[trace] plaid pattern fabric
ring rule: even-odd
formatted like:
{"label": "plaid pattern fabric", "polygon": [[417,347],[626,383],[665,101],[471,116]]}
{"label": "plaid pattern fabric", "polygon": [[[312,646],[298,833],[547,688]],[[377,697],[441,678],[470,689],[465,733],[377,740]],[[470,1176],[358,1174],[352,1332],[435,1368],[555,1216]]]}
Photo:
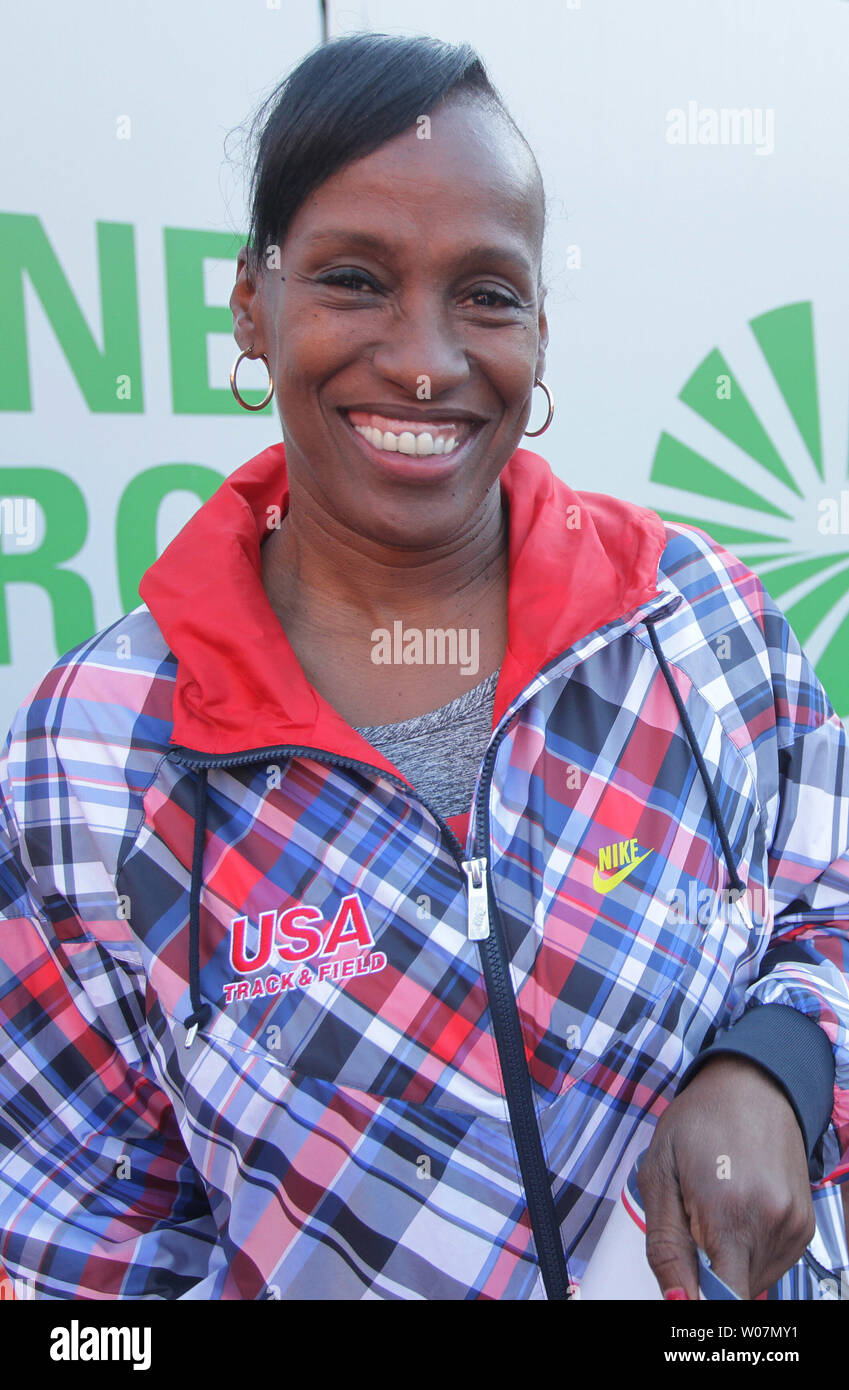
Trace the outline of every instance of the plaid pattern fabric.
{"label": "plaid pattern fabric", "polygon": [[[200,986],[213,1014],[188,1048],[188,924],[198,773],[168,755],[177,664],[145,605],[60,659],[15,718],[2,763],[0,1179],[0,1263],[10,1277],[32,1279],[38,1298],[526,1299],[544,1297],[476,943],[468,939],[466,881],[436,819],[414,794],[388,776],[287,753],[210,769],[200,915]],[[819,1257],[834,1271],[849,1265],[836,1179],[849,1174],[849,937],[849,780],[844,732],[786,622],[745,567],[699,532],[669,526],[656,599],[592,632],[537,674],[505,712],[489,792],[490,844],[476,844],[474,807],[466,853],[489,857],[525,1042],[535,1105],[571,1278],[579,1281],[630,1169],[692,1057],[747,1008],[777,1001],[808,1014],[826,1030],[836,1057],[835,1107],[813,1175]],[[656,628],[710,771],[748,898],[738,907],[721,899],[729,877],[703,784],[642,620],[662,611]],[[818,1298],[816,1278],[800,1262],[770,1296]]]}

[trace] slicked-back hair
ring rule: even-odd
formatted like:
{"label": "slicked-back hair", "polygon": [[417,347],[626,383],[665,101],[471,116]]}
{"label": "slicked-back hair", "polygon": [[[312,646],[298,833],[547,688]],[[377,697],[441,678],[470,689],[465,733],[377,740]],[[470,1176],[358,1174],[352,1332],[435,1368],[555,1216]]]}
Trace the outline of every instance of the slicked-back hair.
{"label": "slicked-back hair", "polygon": [[267,97],[254,116],[249,137],[254,154],[250,191],[250,224],[248,234],[248,273],[255,279],[269,245],[282,245],[293,217],[310,193],[345,165],[367,155],[412,126],[448,96],[476,99],[507,122],[527,147],[536,168],[534,156],[491,81],[479,54],[467,43],[455,45],[427,36],[405,37],[374,33],[359,33],[332,40],[310,53]]}

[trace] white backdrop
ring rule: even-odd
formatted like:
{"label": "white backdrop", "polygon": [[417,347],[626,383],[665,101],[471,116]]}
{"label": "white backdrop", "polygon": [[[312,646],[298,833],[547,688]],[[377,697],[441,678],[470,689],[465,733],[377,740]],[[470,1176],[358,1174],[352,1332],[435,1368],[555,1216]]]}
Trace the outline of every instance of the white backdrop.
{"label": "white backdrop", "polygon": [[[700,522],[760,571],[797,626],[841,715],[849,716],[849,289],[846,234],[849,205],[849,2],[827,0],[533,0],[521,11],[511,0],[328,0],[330,34],[359,29],[430,34],[474,43],[539,158],[550,202],[545,268],[551,341],[546,377],[556,396],[556,420],[535,446],[572,486],[610,492]],[[0,100],[4,134],[0,245],[0,497],[40,498],[31,513],[0,510],[0,597],[8,622],[8,652],[0,651],[1,725],[60,652],[139,601],[123,601],[118,579],[165,545],[214,481],[281,436],[274,408],[249,416],[230,399],[227,372],[236,353],[226,308],[233,276],[232,250],[248,223],[237,133],[265,94],[320,38],[319,0],[82,2],[8,7],[3,19],[6,61]],[[679,394],[703,362],[704,370],[682,401]]]}

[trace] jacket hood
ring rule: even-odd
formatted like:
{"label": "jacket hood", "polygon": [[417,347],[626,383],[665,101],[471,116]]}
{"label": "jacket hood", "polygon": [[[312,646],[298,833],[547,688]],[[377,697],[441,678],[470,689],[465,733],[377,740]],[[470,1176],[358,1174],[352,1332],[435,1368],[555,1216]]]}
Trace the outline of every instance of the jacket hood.
{"label": "jacket hood", "polygon": [[[268,533],[268,509],[276,504],[286,515],[289,493],[284,443],[269,446],[234,472],[196,513],[144,575],[139,591],[177,661],[172,744],[210,755],[224,755],[285,745],[313,747],[397,772],[309,683],[261,584],[260,545]],[[658,561],[666,542],[664,523],[653,511],[601,494],[574,491],[554,475],[544,458],[521,448],[512,455],[499,479],[509,510],[508,642],[495,695],[494,724],[541,667],[586,635],[657,596]]]}

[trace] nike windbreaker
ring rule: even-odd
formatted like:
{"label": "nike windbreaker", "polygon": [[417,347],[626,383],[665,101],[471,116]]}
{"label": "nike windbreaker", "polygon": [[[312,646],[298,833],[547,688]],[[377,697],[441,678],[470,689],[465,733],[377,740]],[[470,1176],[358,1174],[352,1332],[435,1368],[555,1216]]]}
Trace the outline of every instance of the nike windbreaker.
{"label": "nike windbreaker", "polygon": [[517,450],[500,479],[509,515],[509,641],[467,827],[449,823],[309,685],[261,586],[260,543],[288,498],[284,445],[276,444],[237,470],[195,515],[141,581],[142,606],[60,658],[15,717],[2,762],[0,1265],[46,1299],[558,1299],[574,1295],[627,1176],[664,1109],[711,1048],[751,1056],[785,1087],[806,1142],[818,1227],[816,1241],[770,1296],[813,1299],[849,1265],[839,1195],[849,1148],[849,766],[843,729],[785,620],[752,573],[707,536],[610,497],[571,491],[538,455]]}

